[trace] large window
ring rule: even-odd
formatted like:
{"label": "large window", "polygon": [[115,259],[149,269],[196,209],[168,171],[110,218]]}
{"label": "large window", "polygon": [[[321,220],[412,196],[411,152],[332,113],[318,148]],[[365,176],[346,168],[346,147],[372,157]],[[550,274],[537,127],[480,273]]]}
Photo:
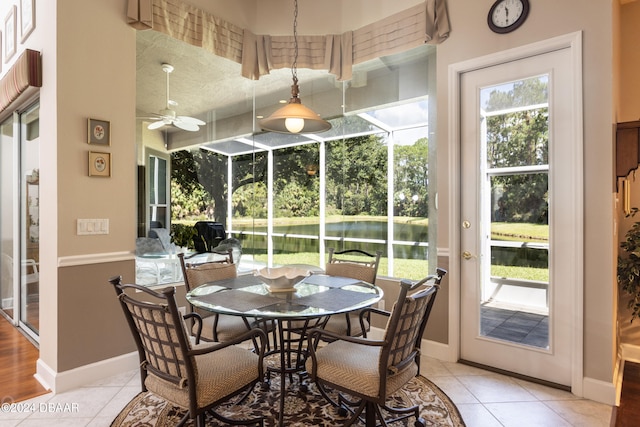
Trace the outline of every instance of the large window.
{"label": "large window", "polygon": [[[259,131],[256,118],[265,106],[276,102],[256,97],[241,104],[252,106],[249,112],[238,114],[237,107],[221,107],[207,116],[213,120],[206,131],[190,135],[176,131],[166,134],[166,144],[171,152],[171,225],[174,241],[178,247],[189,246],[189,235],[175,230],[192,228],[197,221],[214,221],[222,224],[228,238],[237,239],[242,246],[240,273],[267,265],[308,264],[323,267],[329,247],[337,249],[357,248],[382,254],[378,275],[416,279],[435,269],[435,198],[436,178],[433,163],[435,158],[434,121],[428,111],[435,107],[433,72],[435,68],[435,48],[426,46],[402,56],[375,60],[353,69],[359,78],[349,82],[338,82],[324,72],[306,72],[303,87],[313,93],[303,97],[303,103],[332,106],[329,110],[341,112],[329,119],[333,127],[325,133],[309,135],[280,134]],[[255,82],[256,87],[267,84],[272,75]]]}

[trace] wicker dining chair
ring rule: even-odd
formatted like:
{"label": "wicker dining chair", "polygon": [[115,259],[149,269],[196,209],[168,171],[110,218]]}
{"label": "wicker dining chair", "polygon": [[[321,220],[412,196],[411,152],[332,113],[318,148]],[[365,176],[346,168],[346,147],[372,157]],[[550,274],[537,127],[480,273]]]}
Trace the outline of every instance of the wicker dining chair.
{"label": "wicker dining chair", "polygon": [[[174,287],[169,287],[157,292],[146,287],[132,284],[122,284],[121,277],[113,277],[109,281],[114,287],[138,349],[142,387],[143,391],[149,391],[188,411],[177,426],[182,426],[190,419],[195,420],[198,427],[204,426],[206,413],[229,425],[264,425],[264,420],[260,418],[241,420],[230,419],[221,415],[214,410],[217,406],[232,397],[244,393],[240,400],[245,399],[257,383],[263,381],[264,375],[263,361],[266,341],[265,332],[257,328],[247,331],[233,340],[222,343],[199,343],[199,335],[192,339],[187,332],[185,322],[177,306]],[[235,345],[251,339],[256,345],[254,350]],[[199,318],[196,313],[189,313],[184,317]]]}
{"label": "wicker dining chair", "polygon": [[[315,382],[322,395],[344,415],[348,412],[353,416],[343,425],[348,426],[361,420],[368,426],[376,426],[379,419],[382,425],[387,425],[383,414],[391,414],[394,421],[415,416],[415,426],[426,426],[420,415],[419,403],[403,409],[387,406],[388,398],[400,389],[419,373],[419,362],[421,338],[440,286],[442,269],[438,274],[430,275],[417,282],[402,280],[400,284],[400,292],[391,312],[374,309],[370,310],[389,316],[383,339],[375,340],[359,337],[341,336],[323,329],[314,329],[308,332],[310,354],[306,367],[311,380]],[[337,400],[330,397],[326,389],[328,387],[339,392]],[[319,340],[331,342],[318,348],[317,344]]]}
{"label": "wicker dining chair", "polygon": [[[329,258],[325,270],[327,275],[347,277],[374,284],[376,279],[381,255],[380,250],[373,254],[357,249],[349,249],[336,252],[334,248],[329,248]],[[355,336],[360,336],[369,329],[369,318],[365,316],[363,326],[359,321],[359,311],[349,313],[331,316],[325,326],[325,329],[340,335]]]}
{"label": "wicker dining chair", "polygon": [[[233,262],[233,257],[232,250],[228,249],[228,254],[225,258],[218,260],[195,264],[187,262],[183,253],[178,254],[182,269],[185,286],[187,292],[205,283],[220,280],[229,279],[237,277],[237,267]],[[203,321],[202,339],[206,341],[222,342],[234,339],[236,337],[243,334],[249,329],[253,327],[254,323],[244,317],[238,316],[219,314],[197,308],[190,304],[190,312],[196,312],[202,317]]]}

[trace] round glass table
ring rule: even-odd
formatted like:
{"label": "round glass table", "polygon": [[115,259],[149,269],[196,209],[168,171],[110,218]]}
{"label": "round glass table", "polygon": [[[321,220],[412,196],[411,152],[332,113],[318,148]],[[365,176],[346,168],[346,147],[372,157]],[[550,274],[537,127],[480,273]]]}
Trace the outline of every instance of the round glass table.
{"label": "round glass table", "polygon": [[[196,288],[187,293],[186,298],[190,303],[199,308],[220,314],[235,315],[254,318],[262,322],[274,321],[277,327],[278,342],[274,342],[274,349],[269,351],[266,356],[268,373],[277,372],[281,375],[279,425],[283,424],[286,389],[285,384],[287,375],[304,372],[306,329],[314,327],[323,327],[331,315],[346,313],[368,307],[378,302],[383,296],[382,288],[356,279],[320,274],[312,274],[294,286],[294,290],[285,292],[270,292],[267,286],[259,277],[252,275],[242,275],[235,278],[207,283]],[[279,356],[278,363],[269,362],[269,356]]]}

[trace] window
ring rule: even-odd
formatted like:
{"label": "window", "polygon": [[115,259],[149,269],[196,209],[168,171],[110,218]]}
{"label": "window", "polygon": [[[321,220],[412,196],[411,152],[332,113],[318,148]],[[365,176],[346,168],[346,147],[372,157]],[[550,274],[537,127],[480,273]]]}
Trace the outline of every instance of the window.
{"label": "window", "polygon": [[[177,131],[166,134],[166,145],[172,149],[171,226],[189,229],[196,221],[208,220],[222,223],[229,238],[238,239],[242,245],[242,260],[238,269],[243,273],[266,265],[299,264],[323,265],[329,246],[337,249],[358,248],[371,252],[382,251],[379,274],[416,279],[435,269],[435,232],[435,139],[428,109],[435,108],[435,83],[429,70],[435,69],[435,47],[426,46],[407,53],[357,66],[355,81],[326,83],[327,72],[310,72],[303,84],[304,88],[322,88],[326,91],[303,97],[303,103],[319,102],[339,106],[340,113],[330,120],[333,129],[321,134],[307,135],[280,134],[256,131],[254,121],[261,104],[269,101],[247,93],[244,105],[252,105],[252,111],[238,115],[237,109],[222,107],[211,113],[207,131],[192,135]],[[243,136],[228,136],[230,132],[245,133],[247,116],[251,116],[253,131]],[[255,82],[256,87],[270,83],[262,79]],[[389,67],[389,60],[398,66]]]}

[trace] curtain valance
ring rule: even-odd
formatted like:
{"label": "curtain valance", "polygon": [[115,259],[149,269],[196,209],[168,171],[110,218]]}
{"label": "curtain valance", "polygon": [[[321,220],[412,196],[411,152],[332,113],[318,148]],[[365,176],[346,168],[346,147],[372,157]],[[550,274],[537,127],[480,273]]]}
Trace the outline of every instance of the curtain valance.
{"label": "curtain valance", "polygon": [[[250,30],[241,28],[180,0],[129,0],[127,18],[129,25],[137,29],[153,29],[241,64],[242,76],[252,79],[257,79],[274,69],[290,67],[293,61],[294,49],[294,36],[255,35]],[[426,43],[439,44],[448,38],[450,29],[445,0],[426,0],[425,2],[358,29],[340,34],[305,36],[298,36],[298,68],[326,69],[340,80],[351,80],[353,65],[378,57],[401,52]]]}
{"label": "curtain valance", "polygon": [[42,85],[42,75],[41,54],[37,51],[26,49],[20,56],[5,76],[0,81],[0,114],[4,111],[22,94],[31,88],[40,88]]}

